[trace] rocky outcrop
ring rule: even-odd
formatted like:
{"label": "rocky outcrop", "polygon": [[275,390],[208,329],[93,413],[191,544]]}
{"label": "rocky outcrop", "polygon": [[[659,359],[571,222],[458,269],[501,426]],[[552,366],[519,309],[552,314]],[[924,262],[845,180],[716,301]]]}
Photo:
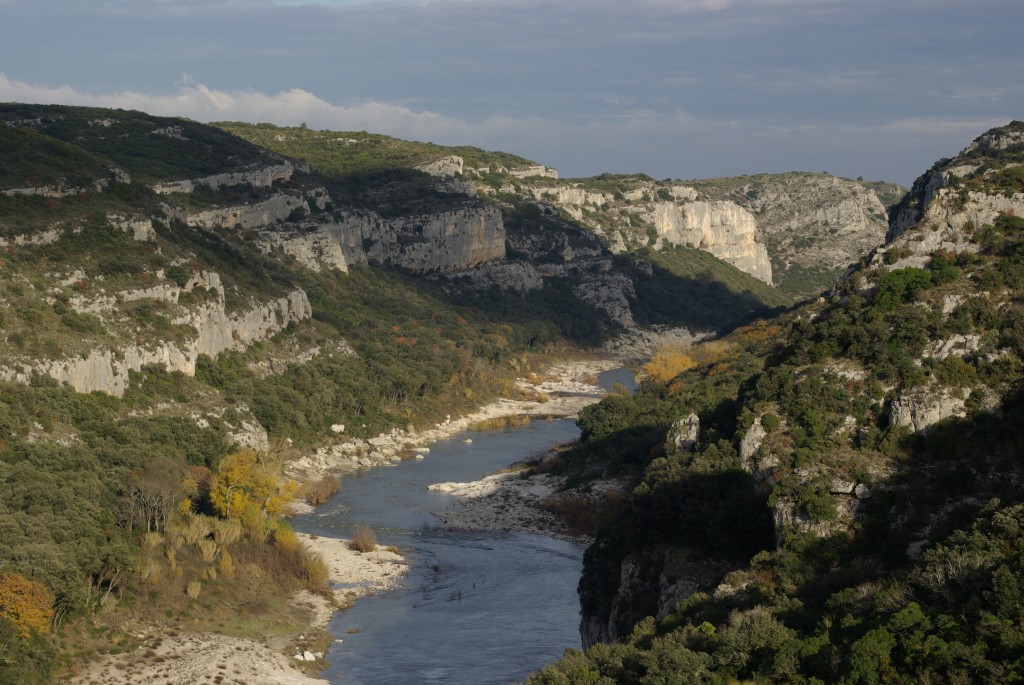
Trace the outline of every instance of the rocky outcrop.
{"label": "rocky outcrop", "polygon": [[532,187],[527,188],[534,200],[551,203],[564,208],[568,214],[578,221],[583,218],[583,208],[587,206],[600,207],[612,202],[615,197],[609,193],[592,192],[576,184],[567,185]]}
{"label": "rocky outcrop", "polygon": [[665,446],[668,456],[675,456],[687,452],[692,452],[698,443],[700,430],[700,419],[696,414],[692,413],[687,416],[677,419],[670,428],[667,434]]}
{"label": "rocky outcrop", "polygon": [[[694,563],[683,550],[665,550],[657,552],[637,552],[624,558],[619,565],[617,587],[605,613],[599,615],[584,609],[580,624],[581,641],[584,648],[600,643],[616,642],[629,634],[635,624],[646,616],[654,616],[660,620],[674,611],[680,601],[697,592],[711,591],[722,579],[728,570],[726,565],[707,561]],[[581,602],[586,607],[587,601],[585,583],[581,583]]]}
{"label": "rocky outcrop", "polygon": [[62,178],[52,185],[24,187],[0,190],[0,194],[11,197],[24,196],[35,196],[55,198],[63,198],[90,192],[100,192],[113,182],[122,183],[130,183],[131,176],[118,167],[110,167],[110,177],[95,179],[89,186],[78,186],[71,183],[66,179]]}
{"label": "rocky outcrop", "polygon": [[546,278],[559,278],[567,280],[575,296],[584,302],[601,311],[611,320],[629,329],[635,325],[629,300],[635,300],[636,296],[634,284],[626,274],[615,269],[611,258],[594,258],[577,260],[564,264],[545,264],[537,266],[539,273]]}
{"label": "rocky outcrop", "polygon": [[244,169],[218,174],[196,179],[164,182],[155,184],[152,189],[158,194],[185,193],[191,193],[198,187],[204,186],[212,190],[243,184],[247,184],[257,187],[270,187],[275,181],[290,180],[296,171],[308,173],[308,164],[302,162],[294,164],[286,159],[278,163],[264,166],[254,165]]}
{"label": "rocky outcrop", "polygon": [[288,220],[297,215],[304,216],[309,214],[311,210],[310,202],[322,209],[328,201],[326,191],[319,189],[307,196],[277,193],[262,201],[248,204],[213,209],[197,212],[188,212],[182,209],[164,205],[164,211],[170,218],[180,220],[188,226],[211,229],[220,229],[233,228],[242,229],[265,228]]}
{"label": "rocky outcrop", "polygon": [[399,267],[422,273],[460,269],[496,261],[505,258],[505,229],[499,208],[489,204],[475,203],[457,209],[430,214],[387,219],[369,212],[338,212],[334,223],[326,227],[339,243],[348,264],[374,263]]}
{"label": "rocky outcrop", "polygon": [[151,345],[127,345],[112,349],[94,349],[84,356],[64,359],[33,361],[0,367],[0,379],[29,382],[33,373],[46,375],[69,385],[78,392],[100,391],[120,397],[127,388],[130,371],[137,371],[148,365],[157,364],[171,372],[178,371],[193,376],[199,354],[214,356],[226,350],[240,350],[257,341],[270,337],[290,324],[311,317],[312,310],[305,292],[298,289],[280,298],[259,304],[237,313],[229,313],[225,310],[222,295],[214,302],[205,304],[175,320],[174,325],[190,325],[197,334],[181,343],[170,341],[158,342]]}
{"label": "rocky outcrop", "polygon": [[754,473],[753,462],[761,447],[767,434],[762,425],[761,417],[757,417],[745,434],[739,445],[739,453],[740,459],[747,471]]}
{"label": "rocky outcrop", "polygon": [[139,215],[115,214],[108,217],[110,224],[116,228],[126,233],[130,233],[134,240],[142,242],[156,240],[156,234],[152,223],[152,219]]}
{"label": "rocky outcrop", "polygon": [[522,167],[514,168],[507,170],[510,175],[520,179],[536,177],[558,179],[558,170],[542,165],[528,165]]}
{"label": "rocky outcrop", "polygon": [[297,228],[283,227],[276,230],[260,232],[259,244],[263,250],[268,252],[274,249],[279,249],[292,256],[305,267],[317,272],[324,268],[333,268],[347,273],[348,266],[340,244],[334,234],[325,226],[317,223],[310,223]]}
{"label": "rocky outcrop", "polygon": [[964,357],[977,352],[981,345],[981,336],[976,334],[953,334],[947,339],[933,341],[925,348],[924,356],[940,361],[950,356]]}
{"label": "rocky outcrop", "polygon": [[1024,192],[1007,195],[943,188],[933,195],[919,219],[916,230],[898,233],[890,239],[889,247],[901,248],[906,256],[890,264],[886,263],[883,252],[875,253],[874,263],[894,270],[911,266],[924,267],[934,251],[961,253],[977,252],[980,246],[972,240],[973,230],[994,222],[1000,214],[1024,215]]}
{"label": "rocky outcrop", "polygon": [[[143,300],[150,300],[166,302],[172,304],[178,304],[182,294],[190,293],[197,288],[216,293],[218,297],[223,295],[223,287],[218,273],[204,270],[193,274],[181,288],[176,283],[165,283],[143,289],[123,290],[110,294],[102,293],[90,296],[76,295],[69,298],[68,305],[77,312],[82,313],[102,314],[115,311],[122,303]],[[66,285],[85,277],[84,272],[78,271],[62,282]]]}
{"label": "rocky outcrop", "polygon": [[63,231],[60,227],[56,226],[48,230],[35,233],[17,235],[8,239],[0,238],[0,247],[31,245],[35,246],[52,244],[58,241],[63,235]]}
{"label": "rocky outcrop", "polygon": [[353,357],[357,354],[345,339],[336,339],[327,344],[310,346],[301,344],[298,340],[291,338],[281,344],[275,345],[273,350],[259,356],[254,360],[247,363],[247,368],[259,378],[285,373],[288,369],[305,364],[317,358],[325,355],[332,358],[336,355],[343,357]]}
{"label": "rocky outcrop", "polygon": [[914,433],[925,432],[934,424],[951,417],[964,417],[967,412],[964,400],[949,390],[941,388],[911,389],[892,401],[889,412],[889,425],[895,427],[907,427]]}
{"label": "rocky outcrop", "polygon": [[464,160],[461,156],[452,155],[429,162],[420,164],[413,167],[415,169],[436,177],[450,177],[462,175],[464,168]]}
{"label": "rocky outcrop", "polygon": [[990,190],[986,186],[986,179],[992,174],[1024,162],[1024,122],[1013,122],[1009,125],[990,130],[977,138],[954,158],[941,160],[916,180],[910,192],[891,212],[887,242],[894,241],[912,227],[924,221],[934,230],[962,231],[968,222],[977,228],[992,222],[999,213],[1024,211],[1024,192],[1008,192],[1002,187]]}
{"label": "rocky outcrop", "polygon": [[561,264],[580,259],[595,258],[607,253],[600,239],[593,233],[582,229],[559,216],[552,207],[545,205],[538,205],[544,214],[545,224],[551,226],[552,230],[529,231],[525,230],[510,230],[507,235],[507,256],[511,259],[520,259],[539,264]]}
{"label": "rocky outcrop", "polygon": [[465,270],[450,272],[445,282],[445,287],[451,289],[469,288],[475,290],[487,290],[494,285],[503,290],[524,294],[543,287],[543,278],[534,265],[528,262],[515,261],[487,265]]}
{"label": "rocky outcrop", "polygon": [[755,241],[756,223],[752,214],[732,202],[716,201],[679,203],[659,202],[643,217],[655,227],[659,241],[667,244],[687,246],[705,250],[745,272],[767,283],[772,284],[772,268],[765,246]]}
{"label": "rocky outcrop", "polygon": [[933,169],[920,177],[916,180],[906,198],[893,209],[886,237],[886,242],[890,242],[921,221],[925,210],[939,191],[947,185],[948,175],[939,170]]}

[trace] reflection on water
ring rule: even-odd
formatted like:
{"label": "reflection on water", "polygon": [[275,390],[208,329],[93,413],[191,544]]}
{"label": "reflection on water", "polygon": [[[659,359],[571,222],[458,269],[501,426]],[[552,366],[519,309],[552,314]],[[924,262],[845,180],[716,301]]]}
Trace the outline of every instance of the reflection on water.
{"label": "reflection on water", "polygon": [[471,434],[473,444],[463,444],[464,435],[434,444],[426,460],[371,470],[344,480],[338,495],[314,513],[295,520],[296,528],[307,532],[348,537],[354,523],[364,523],[375,529],[380,544],[400,546],[410,566],[403,589],[363,599],[334,618],[330,630],[338,639],[326,657],[332,664],[323,675],[333,683],[352,685],[443,683],[474,685],[499,684],[520,681],[531,671],[558,658],[567,647],[579,647],[577,583],[581,572],[582,546],[527,534],[452,533],[428,529],[434,521],[429,512],[442,510],[457,500],[451,496],[426,490],[434,482],[474,480],[579,435],[574,421],[539,421],[504,431]]}

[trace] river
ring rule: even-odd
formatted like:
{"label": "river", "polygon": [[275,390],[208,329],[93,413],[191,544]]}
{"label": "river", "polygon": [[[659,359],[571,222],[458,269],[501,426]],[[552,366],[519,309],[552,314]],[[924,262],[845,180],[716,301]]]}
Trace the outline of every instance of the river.
{"label": "river", "polygon": [[[475,480],[579,435],[578,429],[572,420],[539,421],[502,431],[464,434],[433,444],[427,458],[362,472],[344,479],[338,494],[316,512],[294,520],[296,529],[327,536],[350,537],[353,525],[366,524],[375,530],[380,544],[400,547],[410,566],[401,589],[358,600],[352,607],[336,614],[329,628],[336,639],[326,657],[331,664],[321,675],[331,682],[349,685],[408,685],[442,683],[456,685],[501,685],[524,680],[528,673],[560,657],[565,648],[579,647],[577,584],[581,573],[582,545],[529,534],[459,533],[431,529],[436,520],[431,514],[458,502],[456,497],[428,491],[426,486],[438,482]],[[619,370],[602,374],[600,384],[608,389],[614,382],[632,386],[632,374]]]}

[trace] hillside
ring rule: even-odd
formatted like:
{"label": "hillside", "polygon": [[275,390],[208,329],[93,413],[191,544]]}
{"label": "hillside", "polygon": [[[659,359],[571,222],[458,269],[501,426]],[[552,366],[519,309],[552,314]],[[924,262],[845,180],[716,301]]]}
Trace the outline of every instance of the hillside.
{"label": "hillside", "polygon": [[699,180],[691,183],[695,188],[713,198],[732,201],[751,212],[757,220],[757,238],[765,244],[770,256],[777,286],[785,292],[798,296],[816,295],[832,287],[852,263],[883,243],[888,229],[888,210],[906,194],[906,189],[896,184],[844,179],[824,173],[762,174],[730,178]]}
{"label": "hillside", "polygon": [[824,174],[797,173],[761,175],[698,181],[658,181],[648,176],[603,174],[593,178],[561,179],[555,169],[504,153],[412,142],[359,132],[337,132],[222,122],[221,128],[276,152],[309,160],[313,168],[358,193],[367,170],[398,167],[422,170],[444,179],[447,188],[509,204],[540,203],[556,209],[563,217],[599,237],[603,247],[616,255],[645,249],[658,250],[680,246],[703,250],[753,277],[742,289],[767,292],[752,281],[777,285],[776,290],[797,297],[813,296],[832,286],[848,265],[884,241],[887,208],[900,199],[906,190],[894,184],[845,180]]}
{"label": "hillside", "polygon": [[[1021,333],[1024,188],[1016,171],[1020,122],[981,135],[963,154],[979,162],[962,184],[909,200],[894,214],[889,244],[877,250],[822,299],[687,351],[691,368],[665,380],[653,376],[632,396],[617,394],[580,414],[584,443],[544,468],[563,471],[574,485],[613,478],[628,482],[629,501],[587,552],[580,591],[585,652],[574,652],[531,678],[530,683],[618,683],[759,681],[873,683],[932,682],[1014,682],[1024,678],[1024,605],[1024,522],[1021,403],[1024,361]],[[944,160],[915,183],[917,193],[952,164]],[[921,219],[907,226],[912,211]]]}
{"label": "hillside", "polygon": [[[263,637],[281,649],[296,648],[309,618],[286,600],[300,590],[330,596],[323,567],[303,552],[282,514],[287,500],[306,491],[314,501],[331,483],[294,483],[286,475],[293,460],[343,452],[358,466],[382,463],[395,457],[370,442],[385,433],[392,442],[510,391],[513,379],[606,340],[626,328],[654,323],[723,332],[789,301],[768,286],[697,249],[649,256],[612,254],[597,236],[545,204],[497,192],[477,198],[469,179],[448,174],[450,150],[368,135],[372,151],[315,138],[277,151],[196,122],[117,110],[2,103],[0,183],[0,421],[0,476],[7,493],[0,504],[0,629],[6,651],[0,663],[0,682],[36,683],[62,679],[92,657],[137,647],[136,627]],[[515,157],[466,149],[460,159],[492,168],[495,179],[540,171]],[[274,133],[266,145],[291,143],[281,130],[253,126],[249,133]]]}

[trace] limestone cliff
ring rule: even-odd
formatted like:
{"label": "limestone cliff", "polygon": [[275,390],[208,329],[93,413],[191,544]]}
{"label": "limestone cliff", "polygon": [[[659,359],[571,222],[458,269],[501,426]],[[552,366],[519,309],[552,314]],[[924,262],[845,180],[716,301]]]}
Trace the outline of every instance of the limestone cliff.
{"label": "limestone cliff", "polygon": [[1019,170],[1013,170],[1024,163],[1024,122],[1015,121],[1006,126],[990,130],[977,138],[955,157],[941,160],[916,180],[910,192],[891,212],[887,240],[892,242],[918,223],[926,222],[937,230],[960,231],[969,224],[978,227],[991,222],[1001,212],[1019,213],[1024,210],[1024,192],[1021,188]]}
{"label": "limestone cliff", "polygon": [[475,201],[457,203],[457,208],[441,209],[433,213],[385,217],[370,210],[340,209],[330,214],[324,211],[336,202],[324,187],[312,187],[274,192],[259,201],[195,211],[163,204],[165,216],[189,226],[207,229],[255,230],[264,250],[280,249],[311,269],[334,268],[346,271],[349,264],[375,264],[398,267],[421,273],[466,268],[499,260],[505,257],[505,230],[499,209],[491,204]]}
{"label": "limestone cliff", "polygon": [[339,211],[332,222],[325,227],[339,243],[348,264],[373,263],[404,268],[419,273],[451,270],[489,263],[505,257],[505,230],[500,211],[493,205],[478,203],[459,208],[427,215],[406,216],[389,219],[370,212]]}
{"label": "limestone cliff", "polygon": [[317,188],[305,193],[290,193],[278,192],[261,201],[200,211],[191,211],[166,205],[164,211],[168,217],[179,220],[190,226],[211,229],[235,228],[244,229],[263,228],[287,221],[298,213],[304,216],[311,212],[312,206],[322,210],[330,199],[324,188]]}
{"label": "limestone cliff", "polygon": [[696,189],[680,184],[662,185],[643,177],[613,177],[612,181],[599,177],[555,183],[545,180],[520,185],[510,184],[502,190],[523,194],[533,200],[551,205],[581,225],[595,232],[612,252],[619,253],[644,246],[684,245],[707,251],[726,262],[767,283],[772,284],[772,268],[764,245],[757,242],[755,217],[733,202],[702,199]]}
{"label": "limestone cliff", "polygon": [[[127,388],[130,371],[138,371],[144,366],[156,364],[171,372],[178,371],[193,376],[200,353],[213,357],[227,350],[239,350],[269,337],[292,323],[307,319],[313,314],[306,292],[297,289],[279,298],[253,304],[248,308],[231,314],[226,310],[220,278],[214,273],[200,274],[201,285],[198,281],[188,285],[213,290],[216,299],[189,310],[173,321],[173,325],[189,327],[195,333],[180,341],[154,341],[149,344],[131,344],[91,349],[87,354],[67,358],[34,360],[13,359],[0,368],[0,378],[28,383],[35,372],[69,385],[79,392],[98,391],[121,396]],[[170,294],[173,287],[164,286],[123,297],[119,301],[150,298],[177,301],[177,293]],[[96,307],[85,307],[90,311],[98,311],[116,305],[104,302]]]}
{"label": "limestone cliff", "polygon": [[348,263],[337,239],[325,225],[317,222],[309,222],[297,227],[289,226],[280,227],[273,230],[263,230],[259,232],[261,249],[268,252],[278,249],[293,257],[302,265],[318,273],[323,268],[334,268],[344,272],[348,272]]}
{"label": "limestone cliff", "polygon": [[61,179],[56,183],[52,185],[20,187],[0,190],[0,195],[5,195],[10,197],[27,196],[35,196],[51,198],[62,198],[74,196],[84,193],[101,191],[112,182],[130,183],[130,176],[119,168],[111,167],[109,177],[96,179],[90,186],[80,186],[72,184],[65,179]]}
{"label": "limestone cliff", "polygon": [[276,181],[291,179],[296,171],[309,172],[308,165],[303,162],[295,164],[287,160],[283,160],[279,163],[267,165],[259,164],[253,164],[246,168],[196,179],[191,179],[161,182],[154,185],[153,190],[158,194],[183,193],[191,193],[198,187],[204,186],[212,190],[235,185],[246,184],[256,187],[269,187]]}
{"label": "limestone cliff", "polygon": [[904,194],[905,189],[898,185],[849,180],[823,173],[766,174],[698,181],[693,184],[710,197],[732,201],[751,212],[757,221],[757,241],[764,243],[771,258],[775,280],[781,289],[800,295],[814,295],[829,287],[853,263],[883,243],[888,226],[887,208]]}
{"label": "limestone cliff", "polygon": [[715,201],[695,201],[682,204],[671,202],[659,202],[654,204],[653,209],[639,215],[652,224],[657,232],[659,246],[663,243],[693,247],[707,251],[722,260],[767,283],[772,284],[772,269],[765,246],[755,241],[756,223],[754,217],[746,210],[731,202]]}

